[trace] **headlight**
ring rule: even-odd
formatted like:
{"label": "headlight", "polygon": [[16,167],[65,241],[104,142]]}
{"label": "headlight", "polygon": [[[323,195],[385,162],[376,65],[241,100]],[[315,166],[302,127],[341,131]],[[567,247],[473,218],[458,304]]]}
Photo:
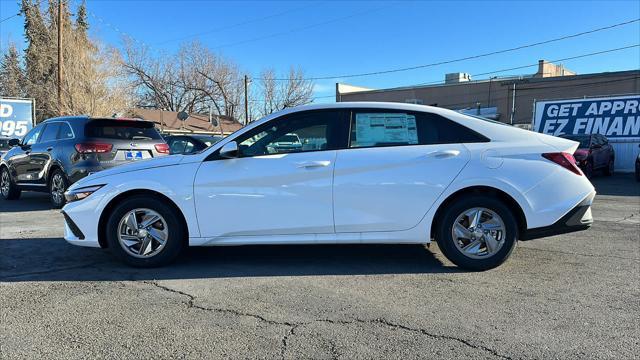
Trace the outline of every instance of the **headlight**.
{"label": "headlight", "polygon": [[65,198],[67,202],[72,202],[76,201],[81,200],[89,196],[96,191],[103,187],[105,185],[96,185],[92,186],[83,187],[79,188],[65,192]]}

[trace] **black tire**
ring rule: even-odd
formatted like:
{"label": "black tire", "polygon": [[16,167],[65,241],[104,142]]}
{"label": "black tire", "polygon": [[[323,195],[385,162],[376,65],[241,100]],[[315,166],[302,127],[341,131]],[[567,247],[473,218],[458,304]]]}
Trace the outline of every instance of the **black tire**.
{"label": "black tire", "polygon": [[591,160],[588,160],[583,172],[584,172],[585,176],[589,179],[593,178],[594,168],[593,169],[593,164]]}
{"label": "black tire", "polygon": [[[470,195],[472,196],[462,197],[447,207],[437,223],[436,236],[436,240],[441,251],[449,260],[461,268],[470,270],[479,271],[491,269],[496,267],[503,263],[508,258],[515,247],[518,236],[518,228],[516,220],[512,212],[504,203],[497,199],[488,196],[478,195]],[[499,215],[504,224],[505,230],[502,247],[494,254],[481,259],[471,258],[466,255],[455,245],[452,233],[454,223],[460,214],[468,210],[477,207],[485,208],[494,212]]]}
{"label": "black tire", "polygon": [[638,166],[636,166],[635,171],[635,178],[637,182],[640,182],[640,167]]}
{"label": "black tire", "polygon": [[615,159],[611,158],[608,163],[606,168],[604,170],[604,174],[607,176],[612,176],[614,172],[614,160]]}
{"label": "black tire", "polygon": [[20,199],[21,191],[13,181],[10,174],[9,170],[5,167],[0,167],[0,196],[5,200],[15,200]]}
{"label": "black tire", "polygon": [[62,208],[66,204],[66,200],[64,196],[64,192],[68,189],[69,183],[63,171],[56,169],[51,176],[48,183],[50,199],[53,208],[58,209]]}
{"label": "black tire", "polygon": [[[115,207],[109,216],[106,225],[106,239],[108,243],[109,250],[118,258],[130,266],[147,268],[167,265],[176,259],[186,244],[185,233],[186,235],[185,226],[176,212],[175,208],[158,198],[146,195],[137,195],[122,201]],[[166,223],[168,234],[164,247],[157,253],[149,257],[140,258],[130,254],[120,243],[118,236],[120,222],[126,214],[136,209],[149,209],[160,214]]]}

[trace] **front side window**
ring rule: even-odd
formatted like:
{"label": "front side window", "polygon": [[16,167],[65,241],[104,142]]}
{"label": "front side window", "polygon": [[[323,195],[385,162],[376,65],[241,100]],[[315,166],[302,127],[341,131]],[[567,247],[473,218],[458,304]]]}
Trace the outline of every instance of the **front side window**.
{"label": "front side window", "polygon": [[238,142],[241,156],[246,157],[279,154],[329,150],[337,149],[345,143],[348,124],[344,119],[343,112],[339,111],[316,111],[288,115],[271,121],[239,138]]}
{"label": "front side window", "polygon": [[486,142],[487,138],[453,121],[436,114],[417,112],[410,112],[378,110],[353,111],[352,118],[350,144],[350,148],[369,147],[403,146],[410,145],[425,145],[455,143],[463,143]]}
{"label": "front side window", "polygon": [[35,144],[42,130],[42,126],[38,126],[33,129],[23,138],[22,143],[24,145],[31,145]]}

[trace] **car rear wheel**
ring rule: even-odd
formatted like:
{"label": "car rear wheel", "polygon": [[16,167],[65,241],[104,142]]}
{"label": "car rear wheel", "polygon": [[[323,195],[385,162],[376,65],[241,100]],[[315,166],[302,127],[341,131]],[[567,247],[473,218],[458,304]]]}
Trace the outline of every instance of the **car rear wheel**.
{"label": "car rear wheel", "polygon": [[116,256],[129,265],[137,267],[152,267],[165,265],[173,261],[180,253],[185,242],[184,236],[184,226],[172,207],[159,199],[147,196],[135,196],[120,202],[108,217],[106,233],[109,248]]}
{"label": "car rear wheel", "polygon": [[593,176],[593,172],[594,170],[592,161],[588,161],[585,166],[584,171],[585,176],[589,179],[591,179]]}
{"label": "car rear wheel", "polygon": [[452,262],[462,268],[473,270],[487,270],[502,264],[509,256],[517,243],[517,224],[511,210],[499,200],[486,196],[472,196],[459,199],[446,209],[438,223],[439,227],[436,233],[436,241],[443,254]]}
{"label": "car rear wheel", "polygon": [[9,171],[5,166],[0,169],[0,194],[4,200],[15,200],[19,198],[21,194],[21,191],[12,180]]}
{"label": "car rear wheel", "polygon": [[610,159],[606,169],[605,168],[605,172],[604,170],[606,176],[612,176],[614,172],[614,158]]}
{"label": "car rear wheel", "polygon": [[51,202],[53,207],[57,209],[62,208],[66,202],[64,194],[68,187],[68,182],[64,174],[60,169],[56,169],[53,174],[49,182],[49,190]]}

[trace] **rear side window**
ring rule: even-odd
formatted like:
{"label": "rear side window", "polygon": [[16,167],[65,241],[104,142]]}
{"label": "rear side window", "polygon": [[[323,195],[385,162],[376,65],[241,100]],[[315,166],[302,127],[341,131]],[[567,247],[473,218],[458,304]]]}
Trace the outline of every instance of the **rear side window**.
{"label": "rear side window", "polygon": [[352,117],[350,144],[350,148],[414,145],[423,145],[457,143],[488,142],[487,138],[455,122],[438,115],[429,113],[367,110],[353,112]]}
{"label": "rear side window", "polygon": [[85,137],[91,137],[124,140],[152,140],[161,139],[161,137],[155,128],[153,123],[142,121],[119,120],[101,119],[96,119],[88,122],[85,127]]}
{"label": "rear side window", "polygon": [[55,141],[57,138],[58,131],[60,127],[58,123],[50,123],[48,124],[47,124],[43,132],[39,142],[43,143],[44,142]]}

